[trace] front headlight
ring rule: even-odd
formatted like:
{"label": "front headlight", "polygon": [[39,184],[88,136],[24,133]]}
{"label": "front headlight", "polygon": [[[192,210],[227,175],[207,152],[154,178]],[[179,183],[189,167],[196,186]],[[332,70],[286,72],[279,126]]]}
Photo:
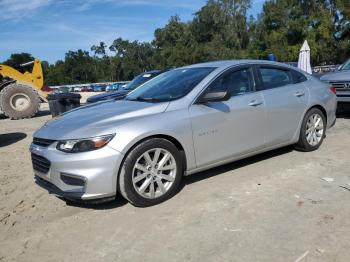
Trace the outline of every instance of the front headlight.
{"label": "front headlight", "polygon": [[73,153],[86,152],[96,150],[101,148],[108,144],[112,139],[115,135],[116,134],[110,134],[112,135],[108,135],[90,138],[60,141],[57,144],[56,149],[63,152],[69,153]]}

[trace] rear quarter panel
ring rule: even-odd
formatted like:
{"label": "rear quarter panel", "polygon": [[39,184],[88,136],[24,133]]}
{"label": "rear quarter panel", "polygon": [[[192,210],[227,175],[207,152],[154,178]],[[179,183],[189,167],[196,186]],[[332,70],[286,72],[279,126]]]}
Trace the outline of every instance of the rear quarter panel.
{"label": "rear quarter panel", "polygon": [[304,83],[306,84],[304,85],[308,88],[310,95],[309,104],[308,109],[314,106],[319,105],[323,107],[326,111],[327,115],[327,127],[329,127],[334,123],[336,116],[337,102],[337,98],[335,94],[330,91],[330,85],[325,83],[314,77],[310,76],[308,81]]}

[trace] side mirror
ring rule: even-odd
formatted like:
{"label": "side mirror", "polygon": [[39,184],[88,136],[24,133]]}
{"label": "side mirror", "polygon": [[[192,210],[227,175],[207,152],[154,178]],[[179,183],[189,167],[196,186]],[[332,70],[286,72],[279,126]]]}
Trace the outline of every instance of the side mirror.
{"label": "side mirror", "polygon": [[208,102],[216,102],[225,101],[229,100],[231,96],[229,92],[225,91],[218,91],[216,92],[209,92],[204,95],[205,96],[200,97],[197,101],[197,103],[204,104]]}

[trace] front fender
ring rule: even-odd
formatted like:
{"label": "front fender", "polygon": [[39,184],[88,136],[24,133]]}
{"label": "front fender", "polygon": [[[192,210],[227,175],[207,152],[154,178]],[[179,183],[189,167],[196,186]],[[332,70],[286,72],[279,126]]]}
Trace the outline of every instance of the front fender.
{"label": "front fender", "polygon": [[118,151],[127,154],[129,150],[141,141],[151,137],[169,137],[172,139],[177,141],[182,147],[186,156],[187,168],[189,170],[195,168],[196,166],[195,156],[193,144],[191,122],[188,116],[188,111],[180,113],[176,110],[171,112],[166,112],[152,116],[146,117],[141,120],[137,120],[118,127],[116,131],[116,136],[109,144],[109,146]]}

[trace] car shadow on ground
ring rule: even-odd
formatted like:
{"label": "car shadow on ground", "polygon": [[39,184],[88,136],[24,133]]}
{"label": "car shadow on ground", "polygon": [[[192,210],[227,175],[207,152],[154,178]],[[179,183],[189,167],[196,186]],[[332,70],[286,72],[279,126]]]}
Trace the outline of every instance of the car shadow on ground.
{"label": "car shadow on ground", "polygon": [[116,199],[106,202],[98,203],[97,201],[96,203],[90,202],[77,202],[63,199],[61,199],[65,201],[68,206],[77,207],[86,209],[101,210],[106,210],[118,208],[128,204],[128,201],[124,199],[121,195],[117,194]]}
{"label": "car shadow on ground", "polygon": [[348,119],[350,119],[350,110],[346,110],[348,111],[343,111],[337,112],[337,118]]}
{"label": "car shadow on ground", "polygon": [[337,118],[350,119],[350,103],[338,103],[337,114]]}
{"label": "car shadow on ground", "polygon": [[3,147],[8,146],[26,138],[28,136],[24,133],[20,132],[14,132],[12,133],[0,134],[0,147]]}

